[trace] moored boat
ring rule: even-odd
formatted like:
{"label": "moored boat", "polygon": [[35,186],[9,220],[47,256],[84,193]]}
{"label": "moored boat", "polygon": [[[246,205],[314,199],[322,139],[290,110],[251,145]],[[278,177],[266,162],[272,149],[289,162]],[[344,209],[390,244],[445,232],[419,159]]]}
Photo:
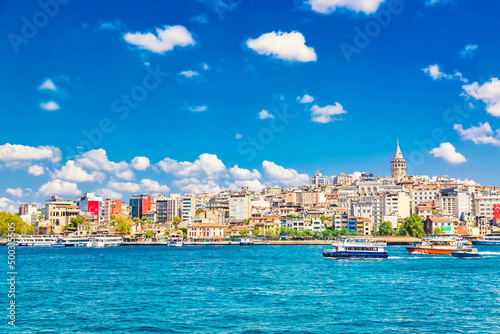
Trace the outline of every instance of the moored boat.
{"label": "moored boat", "polygon": [[20,235],[16,237],[16,246],[19,247],[49,247],[56,243],[56,237],[53,235]]}
{"label": "moored boat", "polygon": [[477,258],[481,257],[481,255],[476,248],[469,247],[465,247],[453,253],[452,254],[453,257],[460,258]]}
{"label": "moored boat", "polygon": [[100,235],[90,235],[89,238],[90,243],[89,243],[88,247],[100,248],[105,247],[113,247],[121,245],[122,241],[122,237],[118,235],[108,234],[104,234]]}
{"label": "moored boat", "polygon": [[168,242],[167,246],[170,247],[182,247],[183,245],[183,236],[180,234],[173,234],[168,237]]}
{"label": "moored boat", "polygon": [[244,238],[240,239],[240,246],[249,246],[254,244],[254,240],[251,238],[249,237]]}
{"label": "moored boat", "polygon": [[322,256],[329,258],[388,258],[388,253],[385,248],[387,245],[387,241],[376,241],[372,238],[368,237],[356,237],[350,236],[348,237],[341,237],[332,243],[332,248],[324,251]]}
{"label": "moored boat", "polygon": [[465,243],[461,238],[449,237],[431,237],[423,239],[421,244],[415,246],[407,247],[406,248],[409,253],[431,254],[436,255],[449,255],[459,250],[461,246]]}
{"label": "moored boat", "polygon": [[485,235],[480,239],[472,240],[472,243],[475,245],[500,245],[500,235]]}
{"label": "moored boat", "polygon": [[82,236],[67,236],[69,237],[65,237],[57,239],[55,243],[50,246],[54,247],[91,247],[91,242],[89,238],[90,237]]}

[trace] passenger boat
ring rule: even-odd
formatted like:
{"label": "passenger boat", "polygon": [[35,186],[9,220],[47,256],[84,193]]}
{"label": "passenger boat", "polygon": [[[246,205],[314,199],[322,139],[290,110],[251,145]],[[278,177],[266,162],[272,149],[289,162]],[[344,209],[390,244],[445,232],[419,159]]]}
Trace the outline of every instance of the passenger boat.
{"label": "passenger boat", "polygon": [[484,236],[480,239],[472,240],[472,243],[475,245],[500,245],[500,235],[488,235]]}
{"label": "passenger boat", "polygon": [[89,238],[90,243],[89,243],[88,247],[100,248],[105,247],[112,247],[121,245],[122,241],[122,237],[118,235],[108,234],[105,234],[101,235],[90,235]]}
{"label": "passenger boat", "polygon": [[91,242],[88,236],[69,236],[69,237],[61,238],[57,239],[55,243],[50,246],[54,247],[91,247]]}
{"label": "passenger boat", "polygon": [[244,238],[240,239],[240,246],[249,246],[254,244],[254,240],[251,238],[249,237]]}
{"label": "passenger boat", "polygon": [[453,257],[460,258],[477,258],[481,257],[481,255],[476,248],[468,247],[463,247],[463,248],[453,253],[452,254]]}
{"label": "passenger boat", "polygon": [[421,244],[415,246],[409,247],[405,247],[409,253],[434,254],[435,255],[449,255],[459,250],[461,246],[465,244],[464,240],[458,237],[430,237],[423,239]]}
{"label": "passenger boat", "polygon": [[167,246],[170,247],[182,247],[183,245],[183,236],[180,234],[172,234],[172,235],[168,237],[168,242]]}
{"label": "passenger boat", "polygon": [[16,238],[16,246],[19,247],[49,247],[53,244],[56,243],[56,237],[53,235],[21,235]]}
{"label": "passenger boat", "polygon": [[322,256],[329,258],[388,258],[388,253],[385,248],[387,245],[387,241],[376,241],[372,238],[368,237],[356,237],[350,236],[348,237],[341,237],[332,243],[332,248],[324,251]]}

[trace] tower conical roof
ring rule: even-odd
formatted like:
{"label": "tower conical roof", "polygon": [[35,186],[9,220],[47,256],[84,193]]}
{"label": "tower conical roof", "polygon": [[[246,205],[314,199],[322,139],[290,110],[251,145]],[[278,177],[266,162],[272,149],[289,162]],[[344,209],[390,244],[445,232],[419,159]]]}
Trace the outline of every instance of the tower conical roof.
{"label": "tower conical roof", "polygon": [[393,160],[394,159],[404,159],[401,151],[399,145],[399,139],[397,142],[397,148],[395,152]]}

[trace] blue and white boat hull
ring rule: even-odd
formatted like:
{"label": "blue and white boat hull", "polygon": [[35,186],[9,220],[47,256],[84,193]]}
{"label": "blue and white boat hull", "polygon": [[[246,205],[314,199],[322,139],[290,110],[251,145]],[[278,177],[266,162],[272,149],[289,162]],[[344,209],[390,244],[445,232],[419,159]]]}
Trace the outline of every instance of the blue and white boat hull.
{"label": "blue and white boat hull", "polygon": [[386,258],[388,257],[388,253],[387,251],[383,252],[367,252],[345,251],[327,251],[323,253],[324,258],[325,257],[336,258]]}

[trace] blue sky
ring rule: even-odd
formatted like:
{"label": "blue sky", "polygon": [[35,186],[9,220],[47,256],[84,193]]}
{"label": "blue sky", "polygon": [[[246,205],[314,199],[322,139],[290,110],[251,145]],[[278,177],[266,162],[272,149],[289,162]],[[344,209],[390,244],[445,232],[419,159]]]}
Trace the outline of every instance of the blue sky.
{"label": "blue sky", "polygon": [[379,176],[390,176],[389,164],[398,137],[411,174],[442,175],[473,180],[483,185],[500,183],[497,166],[500,162],[500,74],[498,32],[500,24],[496,17],[500,4],[494,1],[436,1],[328,0],[290,1],[208,0],[131,2],[53,1],[42,7],[37,1],[5,1],[0,7],[3,36],[0,45],[0,94],[2,129],[0,136],[0,208],[9,208],[18,201],[41,202],[52,193],[71,198],[81,192],[93,191],[125,199],[136,191],[164,192],[213,191],[247,185],[256,189],[269,184],[298,185],[319,168],[328,176],[342,172],[369,171]]}

